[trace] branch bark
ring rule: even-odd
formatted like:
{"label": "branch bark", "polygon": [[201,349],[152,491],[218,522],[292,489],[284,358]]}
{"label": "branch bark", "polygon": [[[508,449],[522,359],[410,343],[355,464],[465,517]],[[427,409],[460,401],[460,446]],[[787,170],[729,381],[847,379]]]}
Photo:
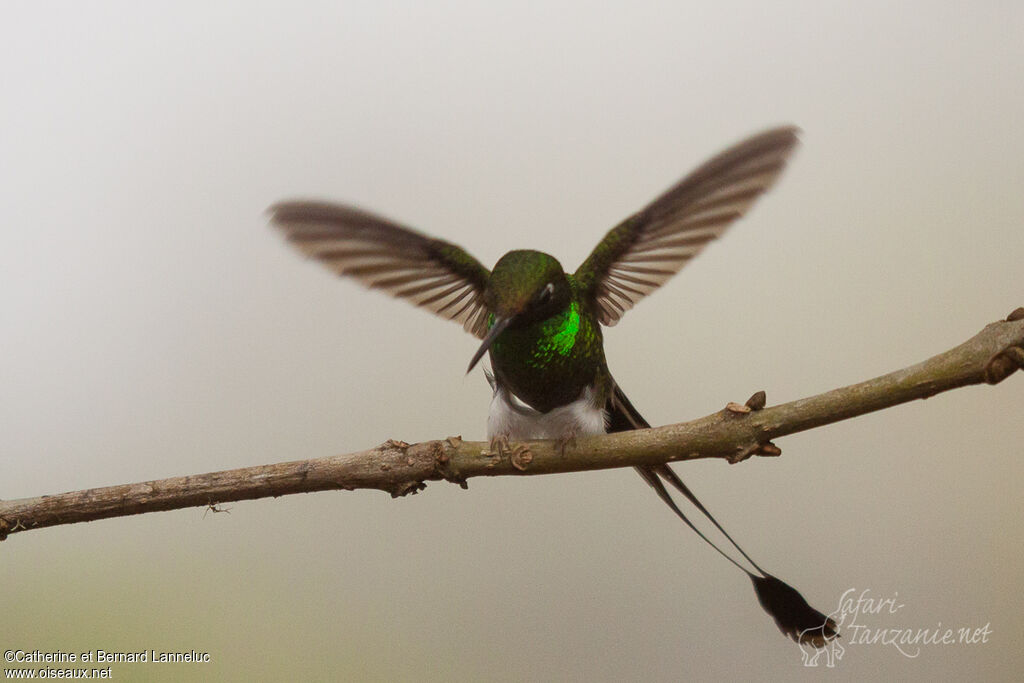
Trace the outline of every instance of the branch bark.
{"label": "branch bark", "polygon": [[1024,308],[1018,308],[1003,321],[993,323],[964,343],[921,363],[860,383],[780,405],[765,408],[763,392],[753,395],[744,407],[736,404],[697,420],[650,429],[582,438],[563,454],[549,441],[528,442],[503,453],[492,453],[487,443],[464,441],[458,437],[412,444],[391,440],[375,448],[354,453],[20,499],[0,502],[0,541],[14,533],[51,526],[196,506],[214,507],[219,503],[326,490],[380,489],[396,497],[420,491],[428,480],[446,480],[466,486],[466,479],[476,476],[549,474],[716,457],[738,462],[752,455],[780,455],[772,439],[973,384],[996,384],[1024,365]]}

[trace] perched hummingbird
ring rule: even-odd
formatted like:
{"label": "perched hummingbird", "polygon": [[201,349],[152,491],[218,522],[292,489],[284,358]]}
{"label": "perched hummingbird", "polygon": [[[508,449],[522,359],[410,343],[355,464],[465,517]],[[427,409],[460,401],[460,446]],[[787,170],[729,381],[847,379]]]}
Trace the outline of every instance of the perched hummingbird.
{"label": "perched hummingbird", "polygon": [[[611,376],[605,358],[601,325],[614,326],[630,307],[664,283],[741,215],[775,182],[797,143],[797,129],[783,126],[756,135],[711,158],[645,207],[610,230],[576,272],[568,274],[553,256],[533,250],[514,250],[501,257],[491,271],[461,248],[352,207],[312,201],[287,201],[271,207],[271,220],[299,250],[337,272],[456,321],[482,341],[467,370],[489,353],[493,394],[488,419],[488,437],[496,446],[513,440],[556,439],[564,446],[576,437],[650,427]],[[671,509],[703,539],[750,577],[761,604],[788,637],[820,647],[837,635],[836,623],[811,607],[796,590],[761,569],[724,530],[668,465],[636,467],[637,471]],[[667,481],[712,522],[758,573],[751,572],[700,532],[679,508],[664,485]]]}

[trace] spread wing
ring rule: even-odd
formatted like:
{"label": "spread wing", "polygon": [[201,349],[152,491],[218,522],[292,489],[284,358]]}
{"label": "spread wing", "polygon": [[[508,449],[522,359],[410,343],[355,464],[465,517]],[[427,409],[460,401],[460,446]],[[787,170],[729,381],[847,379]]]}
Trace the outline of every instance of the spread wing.
{"label": "spread wing", "polygon": [[665,282],[750,208],[757,198],[774,184],[797,142],[797,128],[779,127],[754,136],[713,157],[644,208],[609,231],[573,276],[605,325],[615,325],[626,310]]}
{"label": "spread wing", "polygon": [[354,278],[366,286],[384,291],[396,297],[403,298],[440,316],[461,323],[467,331],[483,339],[486,333],[487,314],[482,297],[490,272],[460,247],[442,240],[432,238],[355,208],[323,202],[289,201],[274,205],[269,211],[272,223],[281,230],[289,241],[308,256],[314,258],[338,274]]}

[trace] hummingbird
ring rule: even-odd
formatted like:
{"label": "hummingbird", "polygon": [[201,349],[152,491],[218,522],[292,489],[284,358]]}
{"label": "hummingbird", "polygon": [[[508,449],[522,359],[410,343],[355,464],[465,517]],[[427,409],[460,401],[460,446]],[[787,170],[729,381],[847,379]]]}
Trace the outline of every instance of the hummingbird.
{"label": "hummingbird", "polygon": [[[788,125],[763,131],[712,157],[644,207],[611,229],[574,273],[567,273],[553,256],[532,249],[506,252],[490,270],[459,246],[354,207],[318,201],[284,201],[269,208],[270,219],[290,243],[331,270],[459,323],[481,341],[466,374],[487,354],[492,370],[485,374],[493,389],[486,429],[493,448],[507,447],[512,440],[555,439],[564,449],[574,438],[650,427],[610,374],[604,351],[602,327],[614,326],[634,304],[660,287],[742,215],[777,181],[798,141],[798,129]],[[668,464],[636,466],[641,477],[689,528],[751,579],[759,602],[783,633],[799,643],[822,647],[839,633],[835,622],[810,606],[799,592],[759,567],[704,507]],[[671,496],[666,485],[676,490],[710,521],[753,568],[749,570],[698,529]]]}

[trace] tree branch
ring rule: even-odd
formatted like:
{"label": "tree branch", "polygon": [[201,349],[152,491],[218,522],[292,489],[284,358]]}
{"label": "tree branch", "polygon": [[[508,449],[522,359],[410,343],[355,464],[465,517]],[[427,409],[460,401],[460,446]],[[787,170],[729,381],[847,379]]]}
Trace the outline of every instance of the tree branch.
{"label": "tree branch", "polygon": [[700,419],[657,428],[582,438],[562,455],[551,441],[528,442],[500,454],[490,452],[487,443],[463,441],[460,437],[411,444],[390,440],[375,448],[355,453],[86,490],[0,502],[0,541],[13,533],[51,526],[196,506],[214,507],[219,503],[326,490],[368,488],[386,491],[395,497],[417,492],[430,480],[447,480],[464,486],[468,477],[570,472],[715,457],[737,462],[753,455],[780,455],[772,439],[973,384],[996,384],[1024,365],[1024,308],[1018,308],[1004,321],[990,324],[965,343],[923,362],[871,380],[765,409],[763,392],[753,395],[744,407],[736,404]]}

